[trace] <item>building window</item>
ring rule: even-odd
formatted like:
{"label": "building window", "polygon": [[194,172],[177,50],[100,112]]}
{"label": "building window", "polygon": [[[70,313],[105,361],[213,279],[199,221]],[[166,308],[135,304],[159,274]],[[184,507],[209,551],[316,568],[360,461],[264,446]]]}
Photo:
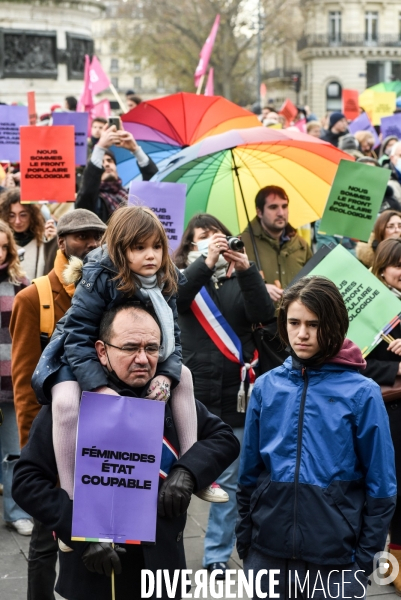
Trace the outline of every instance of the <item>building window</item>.
{"label": "building window", "polygon": [[119,89],[119,82],[118,77],[111,77],[111,82],[113,86],[117,89]]}
{"label": "building window", "polygon": [[141,77],[137,77],[139,76],[135,77],[134,78],[134,89],[136,90],[140,90],[142,86],[141,81]]}
{"label": "building window", "polygon": [[331,43],[339,43],[341,40],[341,12],[339,11],[329,12],[329,38]]}
{"label": "building window", "polygon": [[365,40],[368,42],[378,42],[378,12],[369,11],[365,13]]}
{"label": "building window", "polygon": [[119,68],[119,63],[118,59],[113,58],[111,59],[110,68],[110,72],[118,72]]}
{"label": "building window", "polygon": [[118,52],[118,42],[114,41],[110,43],[110,51],[113,55],[114,54]]}
{"label": "building window", "polygon": [[137,71],[135,72],[141,71],[141,62],[139,61],[134,61],[133,65],[134,71]]}
{"label": "building window", "polygon": [[326,92],[326,111],[340,111],[342,107],[342,89],[341,85],[337,82],[331,82],[327,85]]}

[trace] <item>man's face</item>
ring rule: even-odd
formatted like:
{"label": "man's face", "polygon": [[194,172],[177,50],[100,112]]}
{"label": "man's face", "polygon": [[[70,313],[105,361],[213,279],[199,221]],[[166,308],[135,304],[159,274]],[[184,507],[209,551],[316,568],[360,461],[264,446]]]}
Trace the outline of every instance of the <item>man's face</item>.
{"label": "man's face", "polygon": [[99,121],[95,121],[92,123],[91,130],[91,136],[96,139],[99,139],[102,132],[105,126],[105,124]]}
{"label": "man's face", "polygon": [[399,145],[397,142],[397,145],[394,152],[396,152],[390,157],[390,161],[395,167],[397,163],[397,162],[401,157],[401,142]]}
{"label": "man's face", "polygon": [[126,103],[127,107],[128,112],[129,111],[137,106],[136,102],[135,101],[131,99],[127,99]]}
{"label": "man's face", "polygon": [[348,123],[346,119],[344,118],[342,119],[341,119],[331,128],[332,132],[337,133],[343,133],[347,131],[348,129]]}
{"label": "man's face", "polygon": [[114,319],[110,339],[104,341],[97,341],[95,345],[99,360],[109,371],[113,370],[119,379],[130,387],[143,387],[154,377],[158,363],[160,342],[160,330],[155,320],[149,315],[142,311],[136,312],[132,309],[126,309],[119,312]]}
{"label": "man's face", "polygon": [[261,222],[263,229],[274,234],[276,234],[284,230],[288,222],[288,201],[275,194],[271,194],[266,197],[263,213],[257,208],[257,215]]}
{"label": "man's face", "polygon": [[107,155],[104,155],[103,160],[103,167],[105,171],[102,175],[101,180],[104,181],[117,180],[119,177],[117,172],[117,168],[115,163],[111,157]]}
{"label": "man's face", "polygon": [[79,232],[66,234],[66,235],[58,237],[58,246],[68,258],[72,256],[82,259],[91,251],[98,247],[102,238],[103,232],[96,230],[86,230]]}

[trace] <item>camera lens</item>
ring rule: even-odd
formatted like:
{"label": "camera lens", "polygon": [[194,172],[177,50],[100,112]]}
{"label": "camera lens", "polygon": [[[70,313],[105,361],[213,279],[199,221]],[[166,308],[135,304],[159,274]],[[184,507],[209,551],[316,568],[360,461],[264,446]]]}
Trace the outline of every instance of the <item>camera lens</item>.
{"label": "camera lens", "polygon": [[237,237],[227,237],[227,242],[230,250],[241,252],[244,248],[244,243]]}

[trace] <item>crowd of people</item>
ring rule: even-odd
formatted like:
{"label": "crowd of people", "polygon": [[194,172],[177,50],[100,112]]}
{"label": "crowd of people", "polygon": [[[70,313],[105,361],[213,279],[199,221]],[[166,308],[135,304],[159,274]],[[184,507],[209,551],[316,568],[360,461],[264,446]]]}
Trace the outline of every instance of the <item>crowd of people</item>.
{"label": "crowd of people", "polygon": [[[0,302],[1,306],[0,405],[1,413],[0,444],[4,522],[19,534],[31,536],[28,563],[28,600],[53,600],[58,556],[61,565],[56,591],[68,600],[110,599],[109,575],[115,570],[116,598],[141,598],[141,569],[184,569],[183,528],[192,493],[210,504],[202,565],[217,579],[223,579],[235,543],[250,578],[260,570],[279,569],[279,597],[289,598],[299,587],[292,574],[334,573],[332,585],[340,585],[345,569],[351,580],[346,597],[363,598],[377,553],[383,550],[390,529],[389,551],[401,567],[401,502],[397,504],[397,481],[401,480],[401,333],[400,324],[364,359],[359,348],[346,337],[349,323],[344,301],[333,282],[319,276],[293,280],[324,243],[341,244],[401,300],[401,141],[390,135],[375,149],[373,136],[366,132],[348,133],[348,121],[342,113],[332,113],[320,121],[304,107],[290,124],[270,105],[259,115],[264,126],[293,127],[302,120],[307,133],[338,147],[362,163],[390,170],[391,176],[369,242],[320,235],[318,221],[296,231],[289,222],[291,199],[283,188],[271,184],[256,193],[254,217],[243,232],[233,232],[212,214],[198,213],[189,220],[177,250],[170,256],[167,236],[155,213],[144,207],[127,205],[128,191],[122,184],[111,145],[131,151],[145,182],[159,171],[131,134],[98,117],[92,121],[87,166],[77,171],[75,203],[21,204],[18,165],[9,168],[0,188]],[[71,539],[76,437],[81,392],[86,391],[166,402],[164,437],[177,452],[159,487],[156,545],[116,545],[103,542],[78,542]],[[132,92],[126,99],[131,109],[142,100]],[[269,573],[262,578],[261,591],[269,593]],[[64,109],[76,110],[73,97],[68,97]],[[393,583],[401,594],[401,572]],[[238,246],[228,241],[239,234]]]}

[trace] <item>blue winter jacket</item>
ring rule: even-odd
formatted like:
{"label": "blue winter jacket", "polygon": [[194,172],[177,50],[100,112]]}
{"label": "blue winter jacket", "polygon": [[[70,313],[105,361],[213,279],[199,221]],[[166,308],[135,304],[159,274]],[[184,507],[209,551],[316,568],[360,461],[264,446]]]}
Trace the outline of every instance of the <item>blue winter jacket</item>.
{"label": "blue winter jacket", "polygon": [[[68,365],[72,370],[71,377],[62,377],[61,380],[76,378],[82,390],[89,391],[101,386],[108,385],[106,374],[98,359],[94,344],[98,339],[100,321],[105,311],[127,302],[127,296],[117,289],[119,281],[113,281],[117,271],[108,254],[106,245],[89,253],[84,261],[82,274],[73,297],[71,307],[57,325],[50,342],[43,352],[32,378],[32,386],[39,402],[47,405],[51,400],[51,387],[58,382],[57,375],[63,365]],[[165,298],[173,313],[174,321],[175,351],[163,362],[158,364],[156,375],[165,375],[171,377],[175,385],[180,379],[182,364],[182,356],[179,326],[177,320],[176,295]],[[146,307],[151,302],[143,296],[139,288],[133,297],[128,299]],[[187,280],[177,269],[177,275],[180,282]]]}
{"label": "blue winter jacket", "polygon": [[[318,564],[347,564],[355,561],[369,575],[373,570],[373,556],[384,548],[388,529],[396,504],[396,484],[394,456],[387,415],[378,385],[358,372],[355,367],[338,364],[326,364],[318,369],[303,368],[293,358],[288,358],[283,365],[259,377],[254,388],[247,413],[241,457],[237,495],[239,514],[237,529],[237,546],[240,557],[244,557],[251,546],[270,556],[300,559]],[[344,342],[355,347],[350,340]],[[362,367],[364,362],[359,352]]]}

